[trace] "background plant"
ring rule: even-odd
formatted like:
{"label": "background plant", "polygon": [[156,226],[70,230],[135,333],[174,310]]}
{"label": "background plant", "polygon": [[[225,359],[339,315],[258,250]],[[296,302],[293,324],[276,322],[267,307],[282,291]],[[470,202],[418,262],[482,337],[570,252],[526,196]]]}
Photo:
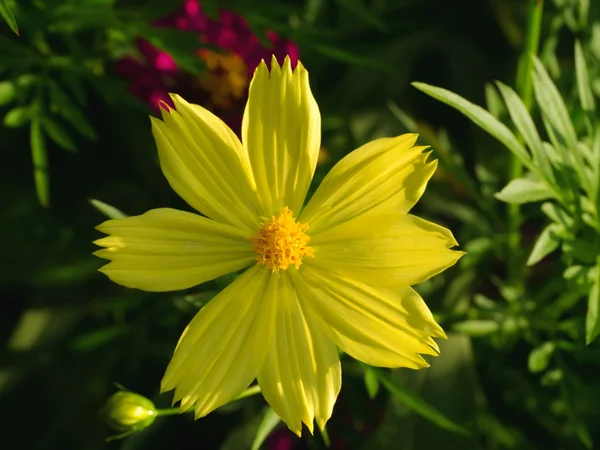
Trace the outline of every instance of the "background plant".
{"label": "background plant", "polygon": [[[600,286],[599,233],[600,137],[596,97],[600,94],[600,10],[594,1],[461,1],[460,6],[434,1],[313,0],[288,2],[230,1],[225,6],[244,17],[259,37],[270,29],[297,43],[323,114],[324,146],[316,183],[341,156],[372,138],[415,130],[435,149],[441,167],[420,205],[419,213],[451,227],[468,253],[454,270],[418,287],[449,334],[431,368],[418,372],[377,370],[345,358],[343,390],[326,434],[292,441],[259,397],[240,399],[195,423],[190,417],[160,417],[143,431],[106,445],[104,438],[115,434],[101,422],[97,412],[115,391],[114,381],[151,399],[158,410],[169,410],[169,398],[157,394],[158,382],[184,324],[230,279],[219,279],[183,293],[151,294],[117,287],[95,273],[100,263],[91,256],[96,225],[107,215],[139,213],[158,206],[185,207],[168,188],[158,166],[144,103],[127,93],[127,83],[114,72],[115,61],[136,51],[139,36],[169,52],[192,77],[201,77],[206,68],[193,52],[199,45],[196,35],[151,25],[180,6],[175,2],[91,0],[0,2],[0,14],[8,22],[0,34],[0,147],[6,160],[0,168],[3,250],[0,293],[5,300],[0,329],[5,348],[0,364],[0,390],[6,446],[18,448],[246,448],[283,442],[302,448],[426,449],[440,447],[466,449],[591,448],[600,437],[595,426],[600,395],[597,377]],[[223,2],[203,1],[203,11],[214,16]],[[416,88],[457,109],[458,113],[410,87],[413,80]]]}

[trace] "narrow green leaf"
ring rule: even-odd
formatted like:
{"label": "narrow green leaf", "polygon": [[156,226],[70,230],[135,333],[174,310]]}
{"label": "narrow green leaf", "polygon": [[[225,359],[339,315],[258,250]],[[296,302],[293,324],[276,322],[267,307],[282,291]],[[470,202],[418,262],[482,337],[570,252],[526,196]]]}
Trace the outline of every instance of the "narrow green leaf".
{"label": "narrow green leaf", "polygon": [[96,140],[97,138],[96,132],[87,120],[80,108],[75,105],[59,84],[55,82],[51,82],[48,91],[50,102],[51,112],[58,114],[61,116],[82,135],[91,140]]}
{"label": "narrow green leaf", "polygon": [[106,216],[110,219],[118,219],[123,218],[128,216],[118,209],[99,200],[95,199],[89,199],[88,201],[100,212]]}
{"label": "narrow green leaf", "polygon": [[388,31],[388,28],[384,21],[365,5],[364,0],[337,0],[337,2],[351,13],[357,18],[367,24],[382,31]]}
{"label": "narrow green leaf", "polygon": [[14,83],[11,81],[2,81],[0,84],[0,106],[6,105],[12,102],[16,97],[16,91]]}
{"label": "narrow green leaf", "polygon": [[545,228],[540,234],[525,265],[531,266],[536,264],[546,256],[556,250],[559,246],[560,242],[556,234],[564,228],[560,224],[552,223]]}
{"label": "narrow green leaf", "polygon": [[470,433],[466,428],[452,421],[414,392],[398,385],[390,380],[379,371],[379,378],[384,387],[393,395],[403,402],[404,405],[440,427],[447,430],[462,434],[469,435]]}
{"label": "narrow green leaf", "polygon": [[0,0],[0,15],[4,19],[11,29],[15,34],[19,35],[18,24],[17,26],[16,18],[14,12],[15,5],[13,0]]}
{"label": "narrow green leaf", "polygon": [[452,330],[459,332],[475,337],[482,337],[487,336],[498,331],[499,327],[499,323],[493,320],[470,320],[456,323],[452,326]]}
{"label": "narrow green leaf", "polygon": [[537,57],[534,57],[534,90],[536,99],[544,116],[548,120],[548,124],[561,135],[569,149],[575,150],[577,143],[577,136],[568,111],[560,93],[541,62]]}
{"label": "narrow green leaf", "polygon": [[378,393],[380,386],[379,381],[376,374],[373,369],[369,365],[363,365],[364,371],[364,381],[366,389],[370,399],[374,399]]}
{"label": "narrow green leaf", "polygon": [[4,117],[3,122],[5,126],[13,128],[18,128],[24,126],[31,118],[31,108],[24,106],[18,106],[8,111]]}
{"label": "narrow green leaf", "polygon": [[486,110],[468,101],[460,96],[445,89],[418,82],[413,82],[412,85],[428,95],[454,108],[463,114],[476,124],[494,137],[506,146],[526,167],[531,168],[532,164],[528,153],[508,127],[507,127]]}
{"label": "narrow green leaf", "polygon": [[533,349],[530,353],[528,359],[528,368],[531,373],[538,373],[546,370],[550,362],[551,357],[555,349],[555,344],[552,342],[546,342],[541,345]]}
{"label": "narrow green leaf", "polygon": [[34,180],[38,199],[41,205],[48,208],[50,203],[49,186],[49,179],[47,163],[47,157],[45,141],[41,128],[40,119],[35,119],[31,121],[30,136],[30,141],[33,165],[34,173]]}
{"label": "narrow green leaf", "polygon": [[116,325],[95,330],[84,334],[73,339],[70,344],[70,348],[77,351],[85,352],[94,350],[120,338],[128,331],[128,327],[123,325]]}
{"label": "narrow green leaf", "polygon": [[594,268],[593,278],[594,276],[593,284],[590,290],[588,298],[588,306],[586,318],[586,344],[588,345],[593,342],[600,332],[600,256],[598,256],[596,265]]}
{"label": "narrow green leaf", "polygon": [[516,92],[508,86],[500,82],[496,83],[506,104],[510,116],[515,125],[525,141],[531,152],[536,167],[539,167],[539,171],[542,176],[548,183],[552,189],[555,179],[550,161],[544,149],[544,147],[533,120],[526,106]]}
{"label": "narrow green leaf", "polygon": [[281,421],[281,419],[274,411],[271,407],[267,407],[265,413],[261,422],[257,430],[254,440],[252,444],[251,450],[259,450],[260,446],[262,445],[269,435]]}
{"label": "narrow green leaf", "polygon": [[512,180],[499,192],[495,194],[496,198],[507,203],[519,204],[528,203],[544,200],[554,197],[554,193],[550,189],[547,184],[537,181],[525,178],[518,178],[513,180]]}
{"label": "narrow green leaf", "polygon": [[484,88],[487,109],[496,119],[500,120],[503,115],[506,111],[505,105],[502,100],[497,91],[492,83],[485,83]]}
{"label": "narrow green leaf", "polygon": [[73,140],[66,130],[58,123],[52,119],[48,116],[46,116],[42,119],[42,123],[44,130],[47,134],[56,144],[60,146],[64,149],[71,152],[76,152],[76,146]]}
{"label": "narrow green leaf", "polygon": [[595,111],[595,102],[591,87],[588,71],[585,60],[585,57],[579,40],[577,40],[575,44],[575,63],[577,83],[578,92],[581,104],[583,110],[588,111]]}

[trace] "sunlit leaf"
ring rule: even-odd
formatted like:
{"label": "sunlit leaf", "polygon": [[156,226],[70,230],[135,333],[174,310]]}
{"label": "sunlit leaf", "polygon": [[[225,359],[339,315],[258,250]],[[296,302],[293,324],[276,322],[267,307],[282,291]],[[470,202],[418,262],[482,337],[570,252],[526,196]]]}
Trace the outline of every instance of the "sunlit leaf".
{"label": "sunlit leaf", "polygon": [[555,349],[555,344],[552,342],[546,342],[531,351],[528,358],[528,368],[530,372],[534,373],[538,373],[546,370],[550,362],[550,359]]}
{"label": "sunlit leaf", "polygon": [[89,202],[100,212],[110,219],[118,219],[123,218],[128,216],[118,209],[99,200],[95,199],[89,199]]}
{"label": "sunlit leaf", "polygon": [[252,444],[251,450],[258,450],[265,441],[269,435],[281,421],[281,419],[275,412],[271,407],[267,407],[263,416],[263,418],[256,432],[254,440]]}
{"label": "sunlit leaf", "polygon": [[31,121],[30,136],[30,141],[32,158],[34,173],[34,180],[38,199],[41,205],[48,208],[50,203],[49,184],[49,177],[47,163],[47,155],[45,139],[41,127],[40,119],[35,119]]}
{"label": "sunlit leaf", "polygon": [[13,0],[0,0],[0,15],[4,19],[11,29],[15,34],[19,35],[18,25],[16,19],[14,12],[15,5]]}
{"label": "sunlit leaf", "polygon": [[16,97],[16,93],[15,86],[13,81],[2,81],[0,84],[0,106],[6,105],[12,102]]}
{"label": "sunlit leaf", "polygon": [[589,76],[584,54],[579,40],[577,40],[575,44],[575,62],[577,85],[579,96],[582,108],[586,111],[595,111],[595,103],[593,94],[591,88]]}
{"label": "sunlit leaf", "polygon": [[412,85],[428,95],[454,108],[463,114],[476,124],[494,137],[502,143],[527,167],[531,167],[531,161],[528,153],[508,127],[501,122],[486,110],[470,102],[458,95],[445,89],[418,82],[413,82]]}
{"label": "sunlit leaf", "polygon": [[5,126],[13,128],[23,127],[31,118],[31,108],[24,106],[18,106],[8,111],[4,117],[3,122]]}
{"label": "sunlit leaf", "polygon": [[452,330],[459,332],[475,337],[482,337],[487,336],[498,331],[499,327],[499,323],[493,320],[470,320],[456,323],[452,326]]}
{"label": "sunlit leaf", "polygon": [[364,371],[364,380],[365,386],[370,399],[374,399],[379,391],[380,386],[378,378],[376,374],[372,368],[367,365],[363,365]]}
{"label": "sunlit leaf", "polygon": [[594,269],[593,278],[594,278],[592,287],[590,290],[588,298],[588,306],[586,318],[586,344],[590,344],[600,333],[600,257],[598,257],[597,263]]}
{"label": "sunlit leaf", "polygon": [[557,249],[560,243],[559,239],[556,237],[556,233],[564,229],[561,225],[554,223],[549,225],[542,231],[538,237],[526,264],[530,266],[534,265],[540,261],[545,257]]}
{"label": "sunlit leaf", "polygon": [[541,174],[548,182],[551,188],[555,180],[551,165],[533,120],[523,102],[516,92],[508,86],[500,82],[496,82],[498,87],[506,104],[510,116],[515,125],[525,141],[531,152],[535,163]]}
{"label": "sunlit leaf", "polygon": [[540,201],[551,198],[555,195],[549,188],[547,184],[526,178],[518,178],[513,180],[512,180],[499,192],[495,194],[496,198],[507,203],[520,204]]}

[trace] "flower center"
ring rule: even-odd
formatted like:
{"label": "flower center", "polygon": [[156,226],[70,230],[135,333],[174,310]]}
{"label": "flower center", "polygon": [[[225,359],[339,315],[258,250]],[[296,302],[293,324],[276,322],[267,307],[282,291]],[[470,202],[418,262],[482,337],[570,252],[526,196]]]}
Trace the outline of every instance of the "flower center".
{"label": "flower center", "polygon": [[298,269],[304,256],[314,256],[313,249],[307,245],[311,238],[304,232],[309,228],[308,224],[297,223],[288,207],[283,207],[280,213],[277,217],[273,216],[272,219],[263,218],[263,223],[261,229],[251,239],[257,254],[257,262],[269,268],[274,272],[288,269],[290,265],[294,265]]}
{"label": "flower center", "polygon": [[248,76],[248,70],[246,65],[240,56],[233,52],[223,53],[218,53],[204,48],[199,51],[199,55],[206,63],[208,70],[200,80],[201,87],[210,93],[212,102],[216,107],[227,108],[234,102],[244,96],[249,83]]}

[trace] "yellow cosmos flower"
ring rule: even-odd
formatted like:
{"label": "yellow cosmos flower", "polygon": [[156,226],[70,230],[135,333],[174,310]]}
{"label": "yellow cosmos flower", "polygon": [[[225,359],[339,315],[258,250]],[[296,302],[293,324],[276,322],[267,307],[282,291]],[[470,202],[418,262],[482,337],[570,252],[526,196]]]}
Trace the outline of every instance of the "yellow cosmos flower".
{"label": "yellow cosmos flower", "polygon": [[312,433],[314,419],[321,428],[330,417],[341,385],[341,367],[336,345],[352,356],[373,366],[420,368],[429,366],[420,354],[436,355],[439,349],[432,337],[446,337],[422,299],[410,286],[439,273],[455,263],[463,253],[449,249],[457,244],[449,230],[409,214],[436,168],[436,161],[428,162],[424,147],[415,146],[416,134],[374,140],[344,157],[328,174],[306,206],[302,208],[317,163],[320,146],[320,113],[309,86],[308,73],[301,64],[293,71],[288,58],[281,67],[274,58],[270,73],[263,61],[254,74],[243,119],[242,141],[218,118],[205,109],[172,95],[176,109],[162,112],[162,120],[152,118],[152,128],[157,144],[162,170],[174,190],[201,215],[165,208],[151,210],[139,216],[107,221],[97,228],[108,235],[95,243],[105,248],[95,254],[111,261],[100,270],[121,285],[151,291],[169,291],[189,288],[236,270],[247,269],[193,318],[181,337],[161,384],[162,391],[172,391],[183,412],[194,405],[196,417],[201,417],[234,399],[256,378],[268,403],[295,433],[300,435],[303,422]]}

